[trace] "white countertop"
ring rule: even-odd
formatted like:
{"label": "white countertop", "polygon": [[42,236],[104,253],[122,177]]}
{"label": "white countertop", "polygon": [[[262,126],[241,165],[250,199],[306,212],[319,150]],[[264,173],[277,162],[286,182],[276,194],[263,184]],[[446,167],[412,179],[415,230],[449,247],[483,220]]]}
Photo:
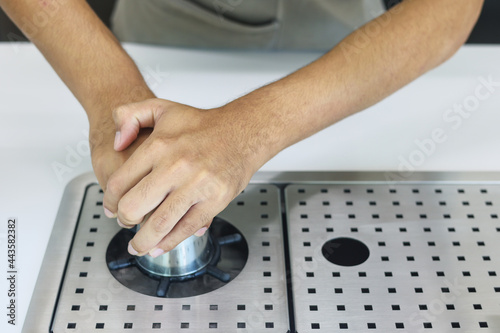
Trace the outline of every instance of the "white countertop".
{"label": "white countertop", "polygon": [[[489,77],[500,85],[500,46],[465,46],[445,64],[424,76],[372,108],[349,118],[282,152],[261,169],[267,171],[332,170],[381,171],[413,168],[417,171],[500,171],[499,145],[500,141],[500,86],[485,88],[483,82]],[[31,44],[17,43],[0,43],[0,273],[6,275],[7,267],[6,240],[6,226],[8,217],[18,217],[18,298],[17,327],[6,324],[5,310],[1,311],[0,331],[17,332],[21,329],[65,185],[75,176],[92,170],[87,141],[88,124],[84,111],[37,50]],[[255,53],[190,51],[167,48],[127,45],[126,48],[142,70],[148,82],[158,96],[199,107],[210,107],[222,104],[266,83],[277,79],[317,58],[319,53]],[[8,303],[6,278],[0,278],[0,305],[3,310]],[[458,115],[447,110],[463,104],[473,111]],[[68,166],[72,172],[60,175],[53,170],[56,163]],[[436,143],[429,143],[434,136]]]}

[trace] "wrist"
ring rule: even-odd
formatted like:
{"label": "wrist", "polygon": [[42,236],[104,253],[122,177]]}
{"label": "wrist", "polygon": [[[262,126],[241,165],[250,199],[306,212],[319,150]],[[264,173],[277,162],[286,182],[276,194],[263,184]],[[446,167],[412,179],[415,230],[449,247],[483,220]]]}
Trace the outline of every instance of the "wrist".
{"label": "wrist", "polygon": [[130,85],[126,87],[114,88],[109,87],[106,91],[102,91],[96,94],[92,100],[82,101],[82,104],[87,114],[89,121],[91,127],[101,127],[103,122],[105,126],[114,128],[112,112],[118,107],[126,104],[138,102],[155,97],[154,93],[149,88],[143,81],[135,85]]}
{"label": "wrist", "polygon": [[230,144],[236,143],[236,148],[242,160],[246,161],[246,168],[253,174],[285,147],[281,144],[285,141],[282,137],[282,130],[277,128],[276,123],[269,119],[270,112],[266,112],[264,104],[258,108],[249,107],[237,100],[214,110],[220,114],[212,120],[222,123],[228,129],[229,137],[225,139]]}
{"label": "wrist", "polygon": [[123,94],[120,96],[108,96],[104,99],[102,99],[98,106],[89,106],[85,108],[89,122],[89,137],[91,148],[98,146],[104,143],[113,145],[116,132],[116,126],[113,117],[113,110],[122,105],[133,103],[156,97],[147,86],[139,86],[130,94]]}

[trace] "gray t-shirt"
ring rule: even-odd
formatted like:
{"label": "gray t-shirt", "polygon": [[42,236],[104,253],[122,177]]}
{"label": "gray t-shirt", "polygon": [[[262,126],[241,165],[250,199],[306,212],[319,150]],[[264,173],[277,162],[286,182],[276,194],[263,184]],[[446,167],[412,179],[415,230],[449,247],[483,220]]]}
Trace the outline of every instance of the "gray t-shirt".
{"label": "gray t-shirt", "polygon": [[302,50],[326,50],[330,49],[355,29],[383,13],[386,10],[382,0],[118,0],[112,20],[112,30],[121,41],[198,48]]}

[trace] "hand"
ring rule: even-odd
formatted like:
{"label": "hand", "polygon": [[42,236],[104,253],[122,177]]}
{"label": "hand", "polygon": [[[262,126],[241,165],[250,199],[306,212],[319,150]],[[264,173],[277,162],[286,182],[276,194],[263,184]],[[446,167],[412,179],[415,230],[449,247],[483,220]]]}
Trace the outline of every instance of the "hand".
{"label": "hand", "polygon": [[101,187],[105,192],[107,182],[112,173],[116,171],[123,164],[151,133],[151,129],[142,129],[138,135],[137,139],[126,149],[118,152],[113,149],[113,145],[115,140],[115,127],[112,122],[112,127],[100,126],[97,130],[96,126],[91,126],[89,138],[91,150],[91,155],[94,172]]}
{"label": "hand", "polygon": [[169,251],[182,241],[197,232],[200,236],[210,225],[214,217],[228,205],[247,185],[251,177],[266,160],[259,147],[263,144],[261,138],[251,137],[254,129],[243,116],[244,112],[222,108],[203,110],[161,99],[151,99],[142,102],[125,105],[115,110],[113,114],[118,131],[115,149],[121,151],[135,141],[140,128],[154,127],[152,134],[109,179],[104,197],[104,207],[118,217],[119,223],[131,227],[144,221],[147,214],[152,213],[144,223],[129,244],[129,253],[136,255],[143,255],[147,253],[155,257]]}

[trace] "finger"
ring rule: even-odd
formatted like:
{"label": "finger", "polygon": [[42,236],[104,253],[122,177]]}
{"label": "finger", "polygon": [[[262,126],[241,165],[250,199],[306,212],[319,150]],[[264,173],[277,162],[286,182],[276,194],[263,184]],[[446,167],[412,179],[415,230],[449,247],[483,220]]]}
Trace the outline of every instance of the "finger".
{"label": "finger", "polygon": [[152,211],[162,203],[172,189],[172,179],[175,179],[174,175],[167,172],[162,172],[162,168],[158,168],[139,181],[139,183],[129,190],[118,202],[118,218],[121,223],[130,227],[139,223],[143,220],[145,215]]}
{"label": "finger", "polygon": [[[210,226],[217,212],[205,202],[192,206],[191,208],[174,227],[156,246],[149,251],[150,256],[156,257],[173,249],[184,240],[193,235],[202,236]],[[201,234],[196,234],[201,230],[203,230]]]}
{"label": "finger", "polygon": [[146,148],[148,145],[146,141],[134,152],[124,164],[109,177],[106,186],[106,190],[104,194],[103,203],[107,217],[115,217],[118,210],[118,203],[123,196],[132,188],[151,172],[153,163],[154,154],[148,153],[148,149]]}
{"label": "finger", "polygon": [[121,151],[127,147],[136,139],[141,128],[154,127],[158,119],[170,104],[170,102],[165,100],[151,99],[143,101],[129,104],[121,106],[112,111],[116,129],[116,134],[114,144],[114,149],[117,151]]}
{"label": "finger", "polygon": [[207,230],[208,230],[209,226],[205,226],[203,227],[193,234],[196,235],[194,236],[200,237],[204,235]]}
{"label": "finger", "polygon": [[[147,221],[145,221],[130,243],[132,250],[131,254],[143,255],[149,252],[154,247],[173,229],[176,224],[196,202],[192,201],[189,191],[181,190],[174,190],[168,195],[164,201],[156,210]],[[200,228],[192,231],[193,233]]]}

